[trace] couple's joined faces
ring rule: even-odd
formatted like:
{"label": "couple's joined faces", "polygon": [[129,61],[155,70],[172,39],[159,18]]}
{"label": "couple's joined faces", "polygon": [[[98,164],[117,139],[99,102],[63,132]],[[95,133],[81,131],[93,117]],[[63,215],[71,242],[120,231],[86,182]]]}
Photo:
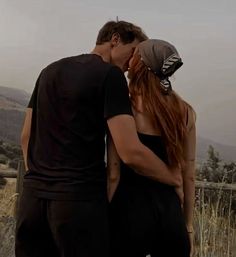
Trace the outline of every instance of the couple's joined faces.
{"label": "couple's joined faces", "polygon": [[129,63],[129,67],[133,66],[132,65],[132,62],[135,54],[138,52],[138,48],[136,47],[134,50],[132,55],[130,59],[128,65]]}
{"label": "couple's joined faces", "polygon": [[139,42],[138,40],[134,40],[132,43],[124,44],[121,41],[112,49],[111,54],[112,63],[116,65],[121,68],[124,72],[128,70],[129,64],[129,62],[132,57],[136,47],[137,46]]}
{"label": "couple's joined faces", "polygon": [[129,61],[128,66],[128,72],[127,76],[130,80],[130,71],[129,70],[132,66],[132,64],[134,57],[138,52],[138,48],[136,47]]}

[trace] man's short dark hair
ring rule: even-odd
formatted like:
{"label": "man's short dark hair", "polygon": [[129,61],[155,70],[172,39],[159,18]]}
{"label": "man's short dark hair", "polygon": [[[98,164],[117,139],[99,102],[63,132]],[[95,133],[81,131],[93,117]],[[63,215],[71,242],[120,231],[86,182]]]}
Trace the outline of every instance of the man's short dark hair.
{"label": "man's short dark hair", "polygon": [[100,30],[96,41],[96,45],[100,45],[111,40],[112,36],[116,33],[119,34],[122,43],[127,44],[132,42],[136,39],[140,42],[144,41],[144,40],[148,39],[148,38],[141,28],[131,23],[124,21],[108,21]]}

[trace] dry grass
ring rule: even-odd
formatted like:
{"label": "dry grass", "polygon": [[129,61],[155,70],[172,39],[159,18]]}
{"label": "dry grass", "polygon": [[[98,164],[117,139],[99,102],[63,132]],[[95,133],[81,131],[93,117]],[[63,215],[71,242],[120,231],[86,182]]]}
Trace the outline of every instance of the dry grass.
{"label": "dry grass", "polygon": [[0,189],[0,217],[6,216],[10,216],[10,217],[14,216],[14,212],[16,199],[17,195],[16,194],[16,180],[14,179],[8,179],[7,182],[6,186],[2,189]]}
{"label": "dry grass", "polygon": [[225,193],[222,190],[214,191],[199,189],[197,192],[197,198],[195,212],[195,257],[236,257],[236,224],[235,213],[231,210],[231,205],[233,197],[233,191]]}
{"label": "dry grass", "polygon": [[14,253],[15,231],[15,221],[14,214],[16,198],[16,183],[15,179],[8,179],[8,183],[6,185],[3,189],[0,189],[0,256],[3,257],[15,257]]}
{"label": "dry grass", "polygon": [[[236,218],[230,207],[233,197],[233,193],[226,194],[220,190],[216,191],[212,194],[209,190],[197,190],[195,214],[195,253],[194,257],[236,257]],[[0,190],[0,217],[3,222],[5,217],[14,217],[14,209],[16,198],[15,190],[16,188],[16,184],[15,179],[9,179],[5,188]],[[9,247],[13,245],[13,241],[9,240]],[[216,201],[211,199],[210,195],[212,195]],[[11,223],[6,223],[5,227]],[[1,227],[5,225],[0,223]],[[8,252],[12,252],[11,248]],[[1,256],[9,256],[5,254]]]}

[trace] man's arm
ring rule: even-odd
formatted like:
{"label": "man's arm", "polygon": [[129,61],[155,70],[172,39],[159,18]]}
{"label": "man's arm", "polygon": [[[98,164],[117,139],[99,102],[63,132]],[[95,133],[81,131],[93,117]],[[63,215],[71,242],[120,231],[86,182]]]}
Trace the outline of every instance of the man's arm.
{"label": "man's arm", "polygon": [[21,135],[21,145],[23,153],[24,161],[26,170],[28,170],[27,159],[28,145],[30,136],[31,128],[32,113],[32,109],[31,108],[27,108],[23,127]]}
{"label": "man's arm", "polygon": [[116,190],[119,183],[120,177],[120,159],[117,152],[113,141],[110,135],[107,138],[107,180],[108,194],[108,198],[110,202]]}
{"label": "man's arm", "polygon": [[158,158],[152,151],[141,143],[139,139],[137,134],[136,127],[134,119],[131,115],[121,114],[108,119],[107,121],[109,129],[115,145],[116,149],[118,153],[123,162],[133,168],[139,174],[169,185],[178,186],[182,185],[182,178],[180,169],[178,170],[170,170],[165,163]]}

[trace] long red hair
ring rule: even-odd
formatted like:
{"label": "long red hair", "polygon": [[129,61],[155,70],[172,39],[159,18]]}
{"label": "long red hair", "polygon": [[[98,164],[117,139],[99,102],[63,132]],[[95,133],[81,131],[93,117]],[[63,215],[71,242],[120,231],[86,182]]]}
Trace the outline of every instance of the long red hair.
{"label": "long red hair", "polygon": [[187,132],[186,109],[189,105],[178,96],[173,90],[168,94],[166,95],[158,77],[145,66],[138,53],[135,53],[129,71],[129,89],[131,101],[135,110],[137,103],[137,96],[141,96],[144,110],[150,116],[153,126],[161,131],[161,135],[164,141],[166,148],[168,159],[168,164],[171,166],[184,165],[184,157],[183,152],[184,138]]}

